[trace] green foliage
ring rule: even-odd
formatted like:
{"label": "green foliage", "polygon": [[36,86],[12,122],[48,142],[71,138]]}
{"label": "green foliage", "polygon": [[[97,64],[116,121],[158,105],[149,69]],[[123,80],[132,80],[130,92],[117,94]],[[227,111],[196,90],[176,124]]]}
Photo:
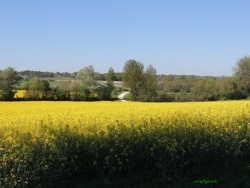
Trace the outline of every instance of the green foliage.
{"label": "green foliage", "polygon": [[100,84],[99,84],[95,86],[92,86],[92,92],[96,94],[97,101],[98,100],[106,100],[110,99],[110,94],[108,90],[108,87],[104,85]]}
{"label": "green foliage", "polygon": [[244,99],[245,97],[241,90],[240,89],[239,85],[237,83],[236,79],[232,77],[223,77],[219,79],[218,78],[217,83],[219,98],[222,99],[228,100],[233,99]]}
{"label": "green foliage", "polygon": [[246,56],[238,60],[235,67],[233,67],[234,75],[237,79],[238,78],[240,85],[246,93],[248,95],[250,95],[250,56]]}
{"label": "green foliage", "polygon": [[0,93],[0,101],[10,101],[14,100],[15,91],[11,90],[1,90]]}
{"label": "green foliage", "polygon": [[132,98],[131,93],[129,93],[124,96],[124,100],[131,100]]}
{"label": "green foliage", "polygon": [[[250,56],[245,56],[237,61],[235,67],[233,67],[234,77],[207,77],[179,75],[170,75],[166,76],[162,75],[156,75],[156,70],[151,64],[144,72],[144,64],[134,60],[129,60],[125,63],[122,73],[115,73],[111,66],[107,74],[100,74],[94,71],[93,66],[85,67],[79,71],[71,74],[67,73],[57,73],[34,71],[22,71],[18,73],[25,78],[20,88],[24,88],[25,82],[27,91],[26,100],[70,100],[77,101],[110,100],[113,96],[117,95],[114,85],[114,81],[123,79],[124,90],[130,90],[131,94],[131,100],[138,101],[152,102],[189,101],[210,101],[221,100],[244,99],[250,97]],[[15,91],[16,87],[21,79],[13,68],[10,67],[0,72],[0,100],[21,100],[19,99],[14,99]],[[56,77],[60,78],[61,76],[75,78],[75,80],[66,81],[64,80],[56,81],[50,78]],[[32,78],[27,82],[26,80],[32,76],[36,76],[43,77],[43,79],[36,77],[37,79]],[[96,81],[106,80],[107,84]]]}
{"label": "green foliage", "polygon": [[212,101],[216,100],[217,94],[216,86],[216,82],[215,78],[202,78],[204,79],[200,79],[195,87],[191,89],[192,93],[196,96],[200,98],[197,98],[202,101],[206,100],[211,101]]}
{"label": "green foliage", "polygon": [[108,73],[106,76],[107,81],[107,85],[104,86],[102,83],[98,83],[97,80],[99,79],[103,80],[104,79],[100,77],[104,75],[102,75],[94,71],[93,65],[82,69],[77,73],[77,79],[81,80],[81,83],[80,83],[76,81],[73,85],[72,91],[71,98],[74,101],[79,101],[84,100],[82,101],[103,100],[107,100],[111,98],[111,94],[114,88],[113,80],[114,78],[114,69],[110,68]]}
{"label": "green foliage", "polygon": [[107,82],[111,82],[114,81],[115,77],[115,75],[114,70],[111,66],[108,72],[105,76]]}
{"label": "green foliage", "polygon": [[83,85],[82,87],[81,85],[80,94],[83,100],[88,101],[91,96],[91,92],[88,88],[87,86]]}
{"label": "green foliage", "polygon": [[159,84],[158,88],[160,88],[158,93],[163,93],[167,95],[172,96],[172,101],[177,101],[181,102],[186,101],[208,101],[223,100],[242,99],[247,98],[245,97],[236,78],[232,77],[210,77],[180,76],[176,76],[170,75],[164,77],[163,81]]}
{"label": "green foliage", "polygon": [[155,68],[151,65],[149,65],[149,66],[146,70],[144,74],[144,88],[145,92],[146,100],[151,101],[149,100],[154,100],[156,96],[157,84],[158,82],[157,77],[157,73]]}
{"label": "green foliage", "polygon": [[118,81],[122,81],[122,73],[115,73],[115,79],[113,80]]}
{"label": "green foliage", "polygon": [[70,92],[69,90],[65,90],[61,89],[58,87],[57,87],[52,90],[53,100],[60,101],[69,101],[70,99]]}
{"label": "green foliage", "polygon": [[81,85],[78,81],[74,80],[75,81],[72,81],[71,89],[71,93],[70,97],[72,101],[80,101],[82,99],[81,92]]}
{"label": "green foliage", "polygon": [[70,73],[66,72],[61,73],[59,72],[49,72],[45,71],[47,72],[40,71],[27,70],[18,72],[21,76],[26,77],[33,77],[48,78],[67,77],[68,79],[71,75]]}
{"label": "green foliage", "polygon": [[97,81],[96,77],[97,75],[94,70],[93,66],[87,66],[89,67],[85,67],[78,72],[76,78],[81,80],[83,85],[89,86],[96,85],[96,79]]}
{"label": "green foliage", "polygon": [[141,63],[134,60],[128,60],[125,64],[123,68],[122,81],[123,79],[124,86],[130,88],[133,99],[137,99],[139,96],[143,86],[144,78],[143,73],[144,65]]}
{"label": "green foliage", "polygon": [[110,99],[111,97],[111,95],[115,87],[114,88],[114,83],[115,75],[114,70],[111,66],[107,74],[106,75],[107,87],[106,91],[107,89],[106,94],[107,92],[107,99]]}
{"label": "green foliage", "polygon": [[128,60],[125,64],[123,70],[123,80],[124,86],[130,88],[131,96],[132,100],[147,101],[153,101],[156,99],[157,81],[156,69],[151,65],[147,68],[145,72],[144,71],[144,65],[141,63],[137,62],[134,60]]}
{"label": "green foliage", "polygon": [[15,71],[15,69],[11,67],[9,67],[4,70],[0,72],[0,100],[8,101],[12,101],[14,98],[15,92],[13,91],[15,88],[19,83],[19,82],[22,78],[17,75],[17,71]]}
{"label": "green foliage", "polygon": [[52,91],[49,85],[49,81],[47,80],[41,80],[41,79],[37,77],[33,77],[31,78],[30,78],[26,85],[26,93],[25,98],[29,100],[40,100],[53,99]]}

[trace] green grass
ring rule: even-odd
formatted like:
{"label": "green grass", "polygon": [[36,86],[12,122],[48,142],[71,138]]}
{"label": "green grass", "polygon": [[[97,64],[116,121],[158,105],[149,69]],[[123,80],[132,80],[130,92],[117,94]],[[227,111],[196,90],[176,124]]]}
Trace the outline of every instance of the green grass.
{"label": "green grass", "polygon": [[129,93],[124,96],[124,100],[131,100],[132,95],[130,94],[132,93]]}
{"label": "green grass", "polygon": [[[42,80],[48,80],[49,82],[49,84],[51,88],[55,88],[59,86],[60,85],[60,81],[70,81],[70,78],[39,78]],[[25,89],[25,87],[28,81],[26,80],[22,80],[19,82],[19,86],[18,84],[17,89]]]}
{"label": "green grass", "polygon": [[58,85],[60,85],[58,81],[49,81],[49,84],[51,88],[55,88],[60,86]]}
{"label": "green grass", "polygon": [[61,81],[71,80],[71,78],[67,77],[56,77],[52,78],[48,77],[40,77],[40,79],[45,80],[49,80],[60,81],[63,80]]}
{"label": "green grass", "polygon": [[17,89],[24,89],[26,84],[27,84],[27,81],[23,80],[22,79],[19,83],[19,86],[18,84]]}

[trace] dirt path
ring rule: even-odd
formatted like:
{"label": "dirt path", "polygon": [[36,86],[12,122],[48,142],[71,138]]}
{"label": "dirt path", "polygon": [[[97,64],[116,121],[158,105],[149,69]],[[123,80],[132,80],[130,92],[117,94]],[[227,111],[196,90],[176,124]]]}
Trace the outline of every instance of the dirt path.
{"label": "dirt path", "polygon": [[125,92],[121,94],[118,96],[118,99],[123,102],[125,102],[124,97],[126,94],[131,93],[129,92]]}

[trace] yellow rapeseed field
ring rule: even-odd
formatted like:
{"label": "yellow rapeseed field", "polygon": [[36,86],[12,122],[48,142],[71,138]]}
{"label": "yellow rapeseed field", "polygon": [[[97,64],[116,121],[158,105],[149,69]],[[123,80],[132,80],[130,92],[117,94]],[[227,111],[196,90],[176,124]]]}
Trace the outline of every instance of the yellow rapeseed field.
{"label": "yellow rapeseed field", "polygon": [[98,130],[104,128],[108,125],[114,125],[118,122],[130,126],[132,124],[136,126],[144,123],[152,121],[166,124],[170,126],[195,126],[212,125],[217,127],[220,129],[226,129],[228,125],[231,125],[238,129],[239,124],[249,119],[250,115],[250,101],[232,101],[228,102],[207,102],[185,103],[138,103],[94,102],[10,102],[12,103],[4,102],[0,103],[0,127],[8,127],[19,128],[23,131],[30,131],[42,124],[60,128],[60,126],[65,125],[72,127],[79,126],[83,131],[86,127],[90,128],[98,127]]}
{"label": "yellow rapeseed field", "polygon": [[43,186],[52,181],[59,181],[77,174],[82,177],[88,176],[95,177],[101,174],[108,175],[112,173],[159,173],[164,176],[179,170],[191,169],[195,170],[221,167],[219,169],[250,165],[248,159],[250,155],[250,101],[225,101],[221,102],[168,103],[111,102],[0,102],[0,186],[5,187],[22,187]]}
{"label": "yellow rapeseed field", "polygon": [[14,98],[24,98],[26,91],[27,90],[16,90],[16,92],[14,96]]}

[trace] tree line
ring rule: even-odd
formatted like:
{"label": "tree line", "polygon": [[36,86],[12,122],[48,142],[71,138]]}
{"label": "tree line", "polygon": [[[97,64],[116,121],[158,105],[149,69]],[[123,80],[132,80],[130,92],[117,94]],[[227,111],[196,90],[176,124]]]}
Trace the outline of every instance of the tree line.
{"label": "tree line", "polygon": [[51,87],[49,81],[37,76],[36,75],[28,79],[24,89],[26,90],[24,97],[17,99],[14,97],[16,92],[17,87],[22,79],[23,79],[14,68],[10,67],[0,72],[0,100],[4,101],[21,100],[58,100],[65,101],[63,100],[82,101],[111,100],[111,94],[114,89],[115,72],[111,67],[105,75],[106,83],[99,83],[99,74],[94,70],[93,66],[89,66],[82,69],[75,75],[75,79],[65,80],[60,81],[59,86],[55,87]]}
{"label": "tree line", "polygon": [[[116,73],[112,67],[104,74],[100,74],[94,70],[93,66],[85,67],[77,72],[73,73],[57,73],[34,71],[25,71],[17,72],[14,68],[9,67],[4,70],[0,70],[0,101],[27,100],[48,100],[85,101],[108,100],[112,100],[112,94],[122,89],[114,87],[114,81],[121,80],[123,83],[123,89],[129,90],[131,94],[131,100],[136,101],[158,102],[179,101],[206,101],[223,100],[244,99],[250,96],[250,56],[245,56],[238,60],[233,68],[233,76],[227,77],[204,77],[198,76],[164,75],[158,76],[155,68],[150,64],[145,70],[143,63],[135,60],[130,60],[126,61],[122,73]],[[22,79],[28,79],[25,88],[26,92],[24,98],[18,100],[14,96],[18,85]],[[68,77],[72,79],[59,82],[61,83],[56,87],[51,87],[48,80],[42,79],[45,77]],[[99,82],[104,79],[107,82]]]}
{"label": "tree line", "polygon": [[198,76],[177,76],[173,75],[163,76],[158,76],[158,81],[156,81],[156,71],[151,64],[144,72],[144,67],[142,63],[131,60],[127,61],[124,67],[123,72],[123,81],[125,85],[130,88],[132,96],[132,100],[161,102],[164,101],[176,101],[180,102],[185,101],[209,101],[224,100],[245,99],[250,97],[250,56],[245,56],[238,60],[233,68],[233,76],[229,77],[214,77],[208,76],[204,77]]}
{"label": "tree line", "polygon": [[[26,70],[24,71],[18,71],[17,74],[22,77],[26,80],[33,77],[46,78],[70,78],[75,79],[77,75],[78,72],[68,73],[70,72],[56,72],[40,71]],[[98,80],[106,81],[106,75],[107,73],[102,74],[102,73],[95,72],[95,75]],[[116,72],[114,74],[114,81],[121,81],[122,79],[122,73]]]}

